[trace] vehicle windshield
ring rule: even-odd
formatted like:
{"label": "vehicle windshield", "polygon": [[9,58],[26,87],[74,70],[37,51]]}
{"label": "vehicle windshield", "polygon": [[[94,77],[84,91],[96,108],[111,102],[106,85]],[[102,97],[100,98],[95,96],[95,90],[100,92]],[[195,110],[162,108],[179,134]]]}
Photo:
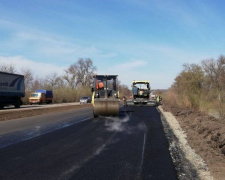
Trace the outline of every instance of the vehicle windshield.
{"label": "vehicle windshield", "polygon": [[31,97],[38,97],[40,95],[38,93],[35,93],[31,94]]}
{"label": "vehicle windshield", "polygon": [[148,84],[142,83],[144,84],[139,83],[141,84],[135,84],[133,85],[140,89],[148,89]]}
{"label": "vehicle windshield", "polygon": [[82,97],[81,100],[89,99],[88,98],[88,97]]}

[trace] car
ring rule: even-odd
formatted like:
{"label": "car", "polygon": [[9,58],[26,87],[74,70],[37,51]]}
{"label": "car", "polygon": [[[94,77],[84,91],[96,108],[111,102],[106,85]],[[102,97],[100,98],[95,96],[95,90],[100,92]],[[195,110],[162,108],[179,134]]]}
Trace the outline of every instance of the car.
{"label": "car", "polygon": [[81,97],[80,100],[80,104],[91,103],[91,101],[90,97]]}

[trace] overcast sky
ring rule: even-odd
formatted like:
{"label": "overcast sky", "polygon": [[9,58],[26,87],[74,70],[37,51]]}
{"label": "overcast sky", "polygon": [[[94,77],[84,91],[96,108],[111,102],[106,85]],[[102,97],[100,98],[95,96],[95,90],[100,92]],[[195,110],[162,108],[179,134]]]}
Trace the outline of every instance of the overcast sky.
{"label": "overcast sky", "polygon": [[150,80],[152,88],[169,88],[181,70],[184,63],[200,63],[203,59],[216,58],[220,55],[225,53],[225,12],[224,14],[225,1],[221,0],[206,0],[202,1],[194,0],[183,1],[179,0],[64,0],[0,0],[0,63],[12,63],[19,69],[22,67],[31,69],[35,75],[41,78],[56,71],[60,76],[65,69],[78,60],[78,58],[91,58],[97,68],[97,74],[118,74],[121,82],[129,86],[133,80]]}

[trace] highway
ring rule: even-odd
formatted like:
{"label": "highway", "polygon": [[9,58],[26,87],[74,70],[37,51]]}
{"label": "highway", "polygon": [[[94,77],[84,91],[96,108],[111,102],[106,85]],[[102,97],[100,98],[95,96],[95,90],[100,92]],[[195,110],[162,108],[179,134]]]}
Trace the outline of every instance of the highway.
{"label": "highway", "polygon": [[17,111],[29,109],[38,109],[36,108],[40,109],[54,107],[59,107],[71,105],[77,105],[81,104],[78,102],[74,102],[76,103],[68,103],[52,104],[46,104],[38,105],[40,104],[27,105],[23,105],[19,108],[16,108],[12,105],[3,107],[5,108],[3,109],[1,109],[0,112],[15,111]]}
{"label": "highway", "polygon": [[0,122],[0,180],[11,179],[29,179],[36,180],[54,179],[97,180],[126,180],[135,179],[133,180],[149,179],[170,180],[177,179],[177,175],[168,149],[168,143],[164,134],[162,124],[160,119],[160,115],[155,107],[120,107],[120,117],[105,117],[93,118],[92,107],[81,109],[62,112],[7,121]]}

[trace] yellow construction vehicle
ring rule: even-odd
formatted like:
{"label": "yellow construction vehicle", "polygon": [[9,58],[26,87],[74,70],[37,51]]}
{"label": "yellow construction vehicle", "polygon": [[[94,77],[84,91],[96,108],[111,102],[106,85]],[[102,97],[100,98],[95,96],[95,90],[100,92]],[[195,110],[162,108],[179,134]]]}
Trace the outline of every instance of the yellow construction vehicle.
{"label": "yellow construction vehicle", "polygon": [[133,106],[137,105],[142,106],[156,106],[156,100],[154,100],[150,99],[150,82],[148,81],[133,81],[132,86],[132,99],[127,100],[126,103],[127,106]]}
{"label": "yellow construction vehicle", "polygon": [[118,75],[95,75],[94,77],[93,75],[92,99],[92,103],[94,108],[93,111],[94,117],[101,116],[119,116],[119,105],[120,99],[119,101],[118,81]]}

